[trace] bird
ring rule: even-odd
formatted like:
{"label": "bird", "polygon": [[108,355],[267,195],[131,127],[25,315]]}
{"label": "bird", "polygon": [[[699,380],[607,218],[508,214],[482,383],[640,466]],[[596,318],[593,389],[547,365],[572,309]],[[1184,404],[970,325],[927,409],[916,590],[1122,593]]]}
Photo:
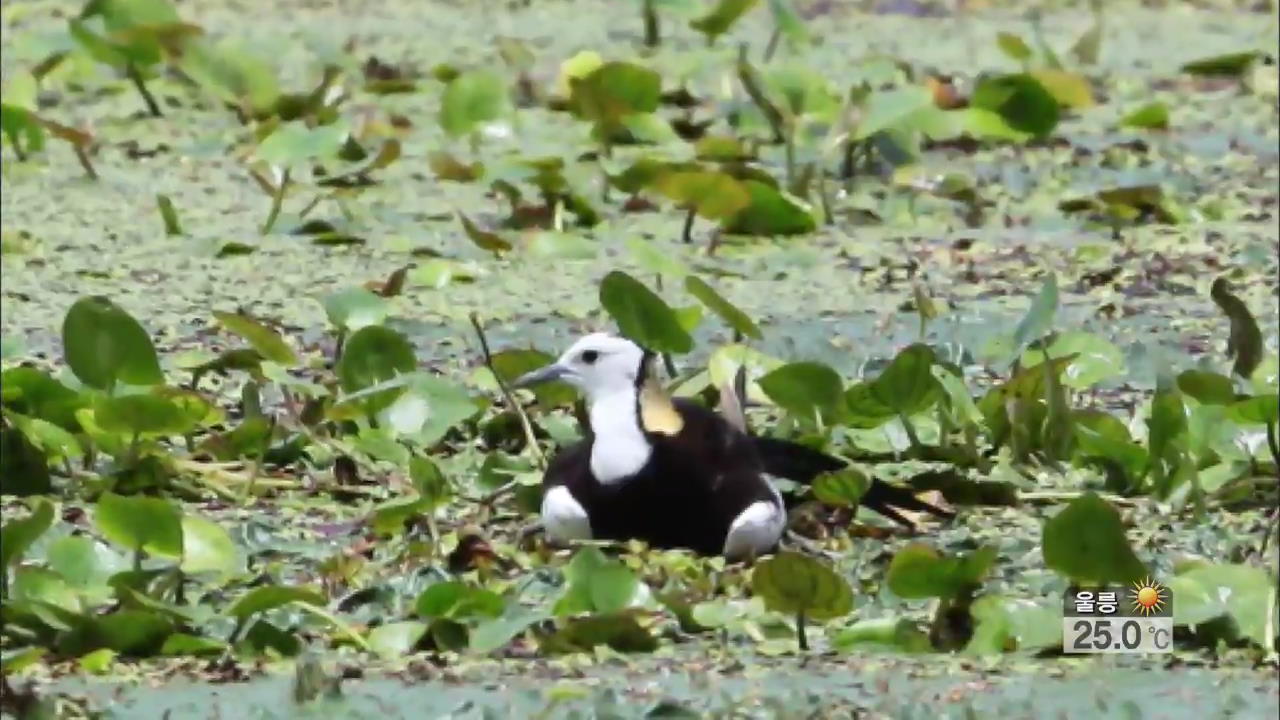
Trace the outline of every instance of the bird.
{"label": "bird", "polygon": [[[561,448],[546,466],[540,512],[544,532],[551,541],[564,544],[577,540],[642,540],[659,549],[683,548],[705,556],[723,555],[727,560],[749,560],[775,550],[785,530],[788,518],[783,497],[766,476],[771,475],[807,484],[823,473],[846,467],[847,462],[794,442],[749,434],[741,422],[735,423],[692,399],[668,397],[657,379],[654,353],[625,337],[599,332],[582,336],[551,363],[515,378],[513,388],[526,388],[552,381],[567,382],[585,397],[589,432],[583,440]],[[918,499],[909,492],[874,478],[861,503],[901,524],[913,525],[893,507],[926,512],[945,519],[953,514]]]}

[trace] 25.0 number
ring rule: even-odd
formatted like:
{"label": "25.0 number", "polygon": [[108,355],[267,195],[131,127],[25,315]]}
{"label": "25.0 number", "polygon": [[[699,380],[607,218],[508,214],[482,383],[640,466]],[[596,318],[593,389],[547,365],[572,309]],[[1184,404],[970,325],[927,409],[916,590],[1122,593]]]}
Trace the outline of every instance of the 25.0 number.
{"label": "25.0 number", "polygon": [[1141,642],[1141,626],[1137,621],[1131,620],[1124,621],[1120,626],[1119,645],[1116,645],[1112,633],[1112,624],[1106,620],[1099,619],[1094,621],[1082,620],[1075,623],[1074,630],[1079,633],[1074,641],[1074,648],[1081,650],[1092,648],[1101,650],[1108,649],[1118,649],[1122,647],[1127,650],[1137,650]]}

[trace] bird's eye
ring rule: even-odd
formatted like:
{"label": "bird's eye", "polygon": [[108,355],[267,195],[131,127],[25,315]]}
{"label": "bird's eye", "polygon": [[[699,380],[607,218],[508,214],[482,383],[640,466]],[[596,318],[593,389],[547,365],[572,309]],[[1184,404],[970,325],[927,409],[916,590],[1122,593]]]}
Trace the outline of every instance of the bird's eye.
{"label": "bird's eye", "polygon": [[599,358],[599,352],[594,350],[585,350],[580,357],[581,361],[587,364],[592,364]]}

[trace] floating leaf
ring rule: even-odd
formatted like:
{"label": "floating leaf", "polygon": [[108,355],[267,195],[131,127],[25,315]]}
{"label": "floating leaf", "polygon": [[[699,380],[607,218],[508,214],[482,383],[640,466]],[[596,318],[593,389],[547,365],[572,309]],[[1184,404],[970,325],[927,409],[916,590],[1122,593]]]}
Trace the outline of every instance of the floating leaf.
{"label": "floating leaf", "polygon": [[633,63],[612,60],[601,65],[572,83],[569,105],[577,117],[610,125],[621,122],[624,117],[636,113],[651,113],[658,109],[661,92],[661,78],[657,72]]}
{"label": "floating leaf", "polygon": [[1270,649],[1274,640],[1274,624],[1267,619],[1277,611],[1271,597],[1275,591],[1274,579],[1264,569],[1240,564],[1204,564],[1179,573],[1167,583],[1174,596],[1174,620],[1177,625],[1189,625],[1194,627],[1220,616],[1230,617],[1240,634],[1261,648]]}
{"label": "floating leaf", "polygon": [[658,191],[682,207],[692,209],[701,217],[712,220],[728,220],[748,206],[753,201],[747,187],[731,176],[723,172],[682,170],[659,173],[651,185]]}
{"label": "floating leaf", "polygon": [[829,367],[820,363],[803,361],[786,364],[771,371],[759,379],[758,383],[768,397],[785,410],[800,417],[812,417],[815,411],[832,409],[840,399],[842,390],[842,381],[839,375]]}
{"label": "floating leaf", "polygon": [[245,314],[214,311],[213,314],[220,324],[229,330],[245,339],[263,358],[287,367],[298,364],[298,357],[278,333]]}
{"label": "floating leaf", "polygon": [[914,543],[905,547],[895,555],[889,566],[887,582],[893,593],[905,599],[940,598],[954,598],[977,588],[996,559],[996,547],[984,546],[968,554],[954,557],[943,557],[934,548],[918,543]]}
{"label": "floating leaf", "polygon": [[869,386],[869,393],[878,403],[903,416],[913,415],[929,408],[938,400],[941,394],[939,385],[934,378],[931,369],[936,361],[933,350],[927,345],[918,343],[909,346],[897,354],[891,362]]}
{"label": "floating leaf", "polygon": [[325,296],[322,303],[330,323],[338,328],[354,332],[371,325],[379,324],[388,316],[388,308],[386,300],[362,287],[354,287]]}
{"label": "floating leaf", "polygon": [[742,311],[718,293],[706,282],[694,275],[690,275],[685,278],[685,289],[711,310],[736,332],[743,336],[759,340],[763,338],[761,331],[755,323]]}
{"label": "floating leaf", "polygon": [[852,610],[853,596],[849,584],[825,564],[809,556],[794,552],[783,551],[757,564],[752,574],[751,582],[752,592],[763,598],[767,607],[773,611],[820,620],[831,619],[846,615]]}
{"label": "floating leaf", "polygon": [[[399,332],[380,325],[369,325],[355,332],[346,343],[341,357],[335,369],[343,390],[349,393],[354,393],[413,372],[417,364],[412,345]],[[361,399],[366,412],[375,413],[393,402],[398,394],[394,388]]]}
{"label": "floating leaf", "polygon": [[811,206],[792,195],[768,184],[754,180],[745,180],[741,183],[751,195],[751,203],[722,225],[726,233],[761,236],[783,236],[809,233],[816,229],[817,223]]}
{"label": "floating leaf", "polygon": [[584,613],[613,613],[634,605],[647,589],[631,570],[617,561],[606,558],[596,547],[587,547],[578,551],[565,569],[566,589],[554,605],[553,612],[560,616]]}
{"label": "floating leaf", "polygon": [[1181,68],[1182,72],[1193,75],[1206,76],[1240,77],[1262,54],[1256,51],[1225,54],[1200,59],[1184,64]]}
{"label": "floating leaf", "polygon": [[1056,101],[1064,108],[1081,109],[1092,107],[1096,104],[1089,82],[1085,77],[1076,73],[1054,69],[1037,69],[1029,74],[1043,86]]}
{"label": "floating leaf", "polygon": [[464,73],[450,81],[446,87],[441,102],[439,120],[441,126],[450,137],[459,137],[473,133],[483,125],[500,119],[510,110],[507,85],[501,76],[491,70],[475,70]]}
{"label": "floating leaf", "polygon": [[851,468],[820,475],[812,482],[812,494],[820,501],[833,507],[857,507],[862,497],[870,487],[871,481],[865,474]]}
{"label": "floating leaf", "polygon": [[481,229],[472,222],[465,214],[458,212],[457,216],[460,221],[467,236],[478,247],[491,253],[496,257],[512,249],[512,244],[497,233]]}
{"label": "floating leaf", "polygon": [[393,660],[410,654],[426,632],[428,627],[427,623],[412,621],[403,621],[384,624],[372,629],[367,638],[368,643],[375,653],[384,659]]}
{"label": "floating leaf", "polygon": [[575,652],[588,651],[603,644],[618,652],[652,652],[658,648],[658,640],[629,612],[603,615],[598,614],[569,620],[552,636],[543,641],[549,652]]}
{"label": "floating leaf", "polygon": [[1280,417],[1280,396],[1274,393],[1253,397],[1232,403],[1228,408],[1228,414],[1231,419],[1242,424],[1275,425]]}
{"label": "floating leaf", "polygon": [[78,299],[67,312],[62,327],[62,339],[65,360],[77,378],[85,384],[98,389],[109,390],[119,382],[135,385],[155,385],[164,381],[155,350],[150,338],[142,326],[126,312],[106,297],[92,296]]}
{"label": "floating leaf", "polygon": [[1044,560],[1048,567],[1074,581],[1090,584],[1132,583],[1147,575],[1147,570],[1131,549],[1119,514],[1113,506],[1093,492],[1088,492],[1074,500],[1056,515],[1045,522],[1042,539]]}
{"label": "floating leaf", "polygon": [[1060,104],[1044,86],[1032,76],[1027,74],[1013,74],[987,78],[981,81],[974,90],[970,103],[972,107],[989,110],[999,115],[1012,128],[1039,138],[1047,137],[1058,124],[1060,117]]}
{"label": "floating leaf", "polygon": [[1124,356],[1120,349],[1106,339],[1091,333],[1079,331],[1071,331],[1058,334],[1046,350],[1030,349],[1024,352],[1020,362],[1023,367],[1031,367],[1043,363],[1046,357],[1057,358],[1070,357],[1061,378],[1062,384],[1077,389],[1085,389],[1105,380],[1113,378],[1124,372]]}
{"label": "floating leaf", "polygon": [[510,606],[502,616],[482,621],[470,631],[469,648],[472,652],[484,655],[504,647],[518,635],[534,624],[543,621],[549,617],[546,611]]}
{"label": "floating leaf", "polygon": [[323,607],[327,604],[323,594],[312,588],[300,586],[265,585],[254,588],[239,598],[227,609],[226,614],[243,622],[253,615],[276,609],[297,602]]}
{"label": "floating leaf", "polygon": [[130,551],[136,552],[141,550],[153,555],[180,558],[183,552],[183,531],[181,510],[171,502],[158,498],[135,496],[126,497],[105,491],[99,498],[94,511],[94,521],[97,528],[107,540]]}
{"label": "floating leaf", "polygon": [[721,35],[727,32],[734,23],[757,4],[758,0],[718,0],[714,8],[704,15],[689,22],[691,28],[703,34],[709,46]]}
{"label": "floating leaf", "polygon": [[157,206],[161,216],[166,235],[171,236],[182,235],[183,231],[178,217],[176,209],[172,201],[167,195],[161,194],[156,195]]}
{"label": "floating leaf", "polygon": [[1035,651],[1062,647],[1062,611],[1060,603],[1042,604],[1023,599],[1007,598],[996,595],[984,595],[973,602],[969,612],[975,622],[974,633],[965,648],[965,653],[982,654],[995,654],[1007,651]]}
{"label": "floating leaf", "polygon": [[997,45],[1003,53],[1012,59],[1021,63],[1025,63],[1032,58],[1033,52],[1031,48],[1020,36],[1007,32],[999,32],[997,35]]}
{"label": "floating leaf", "polygon": [[94,406],[93,419],[101,429],[107,432],[129,435],[183,435],[193,431],[207,414],[209,406],[184,403],[181,397],[168,397],[152,393],[99,397]]}
{"label": "floating leaf", "polygon": [[340,124],[326,125],[310,128],[300,121],[282,123],[272,133],[262,140],[255,153],[258,158],[274,166],[285,168],[293,167],[309,161],[336,157],[349,135],[348,130]]}
{"label": "floating leaf", "polygon": [[1234,386],[1230,378],[1213,372],[1194,370],[1185,370],[1177,376],[1176,383],[1179,390],[1203,404],[1227,405],[1233,403],[1236,399]]}
{"label": "floating leaf", "polygon": [[18,563],[32,543],[51,527],[55,516],[55,506],[44,498],[36,498],[31,514],[25,518],[9,520],[0,531],[0,572],[8,572],[8,568]]}
{"label": "floating leaf", "polygon": [[458,182],[474,182],[484,175],[484,165],[477,161],[469,164],[463,163],[450,153],[446,151],[430,151],[427,155],[428,165],[436,177],[443,180]]}
{"label": "floating leaf", "polygon": [[230,575],[239,569],[238,551],[228,532],[221,526],[211,520],[195,515],[184,515],[181,520],[182,527],[183,549],[181,568],[185,573],[192,574],[207,572],[216,573],[223,576]]}
{"label": "floating leaf", "polygon": [[615,270],[606,275],[600,285],[599,296],[601,304],[617,324],[621,333],[642,346],[656,352],[686,353],[693,349],[693,339],[681,325],[675,313],[662,299],[633,277],[622,271]]}
{"label": "floating leaf", "polygon": [[1169,110],[1167,105],[1158,101],[1153,101],[1139,107],[1125,115],[1120,121],[1121,127],[1132,127],[1151,130],[1167,130],[1169,126]]}
{"label": "floating leaf", "polygon": [[418,616],[425,618],[441,618],[455,620],[463,620],[471,618],[492,618],[501,615],[505,606],[501,597],[491,591],[472,587],[466,583],[459,581],[445,581],[433,584],[424,590],[415,601],[415,609]]}

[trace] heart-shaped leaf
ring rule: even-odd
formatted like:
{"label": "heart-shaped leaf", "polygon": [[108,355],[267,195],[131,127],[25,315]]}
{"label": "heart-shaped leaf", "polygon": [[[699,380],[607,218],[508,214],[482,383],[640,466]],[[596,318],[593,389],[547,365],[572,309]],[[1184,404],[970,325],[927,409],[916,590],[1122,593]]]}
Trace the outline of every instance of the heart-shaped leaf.
{"label": "heart-shaped leaf", "polygon": [[821,620],[844,616],[852,610],[852,591],[847,581],[826,565],[810,556],[785,550],[757,564],[752,574],[751,584],[753,593],[763,598],[769,610]]}
{"label": "heart-shaped leaf", "polygon": [[85,384],[98,389],[109,390],[119,382],[135,385],[154,385],[164,381],[153,344],[143,327],[126,312],[107,298],[100,296],[90,296],[76,301],[66,314],[62,328],[62,339],[65,360],[77,378]]}
{"label": "heart-shaped leaf", "polygon": [[[354,393],[414,372],[416,366],[416,360],[412,346],[404,336],[396,331],[381,325],[368,325],[355,332],[346,343],[335,371],[345,392]],[[394,388],[362,397],[360,401],[367,412],[372,414],[390,405],[402,390]]]}
{"label": "heart-shaped leaf", "polygon": [[865,474],[850,468],[820,475],[812,483],[812,492],[817,499],[825,504],[837,507],[856,507],[870,486],[871,481]]}
{"label": "heart-shaped leaf", "polygon": [[996,558],[996,549],[991,546],[983,546],[968,554],[954,557],[941,556],[934,548],[923,544],[915,543],[900,550],[890,563],[887,583],[894,594],[906,599],[918,599],[932,597],[953,598],[980,585]]}
{"label": "heart-shaped leaf", "polygon": [[693,349],[693,339],[682,326],[676,314],[662,299],[633,277],[622,271],[615,271],[609,273],[600,284],[599,296],[601,304],[617,324],[622,335],[655,352],[686,353]]}
{"label": "heart-shaped leaf", "polygon": [[841,400],[842,380],[836,372],[826,365],[815,362],[802,361],[786,364],[771,371],[759,379],[759,385],[768,397],[785,410],[800,417],[812,417],[816,410],[830,410]]}
{"label": "heart-shaped leaf", "polygon": [[735,331],[743,336],[759,340],[763,338],[761,331],[748,315],[727,300],[706,282],[694,275],[690,275],[685,278],[685,289],[719,317]]}
{"label": "heart-shaped leaf", "polygon": [[295,602],[300,602],[319,607],[324,607],[326,603],[325,596],[315,589],[302,586],[265,585],[254,588],[239,598],[227,609],[226,614],[242,622],[254,615],[276,609]]}
{"label": "heart-shaped leaf", "polygon": [[989,77],[981,81],[974,90],[970,101],[971,107],[988,110],[997,114],[1012,128],[1039,138],[1047,137],[1058,124],[1061,113],[1059,101],[1037,80],[1029,74],[1012,74]]}
{"label": "heart-shaped leaf", "polygon": [[1074,500],[1064,509],[1045,523],[1042,538],[1042,546],[1045,563],[1048,567],[1074,581],[1084,584],[1132,583],[1147,575],[1147,569],[1134,553],[1128,542],[1119,513],[1112,505],[1093,492],[1088,492]]}
{"label": "heart-shaped leaf", "polygon": [[298,364],[298,357],[278,333],[254,319],[244,314],[214,311],[213,315],[225,328],[245,339],[263,358],[287,367]]}
{"label": "heart-shaped leaf", "polygon": [[388,315],[387,300],[362,287],[355,287],[328,295],[324,298],[322,303],[330,323],[338,328],[353,332],[368,326],[381,323]]}
{"label": "heart-shaped leaf", "polygon": [[24,518],[12,520],[4,524],[0,532],[0,572],[8,572],[9,567],[18,563],[32,543],[51,527],[55,516],[55,506],[46,499],[36,498],[31,514]]}
{"label": "heart-shaped leaf", "polygon": [[182,558],[184,541],[181,509],[165,499],[139,496],[123,496],[110,492],[104,492],[99,498],[94,511],[94,521],[97,528],[107,540],[131,552],[142,550],[150,554],[176,558]]}
{"label": "heart-shaped leaf", "polygon": [[446,87],[441,100],[439,119],[442,128],[450,137],[461,137],[475,132],[483,125],[501,119],[509,112],[510,106],[507,85],[500,75],[490,70],[474,70],[462,74],[450,81]]}

